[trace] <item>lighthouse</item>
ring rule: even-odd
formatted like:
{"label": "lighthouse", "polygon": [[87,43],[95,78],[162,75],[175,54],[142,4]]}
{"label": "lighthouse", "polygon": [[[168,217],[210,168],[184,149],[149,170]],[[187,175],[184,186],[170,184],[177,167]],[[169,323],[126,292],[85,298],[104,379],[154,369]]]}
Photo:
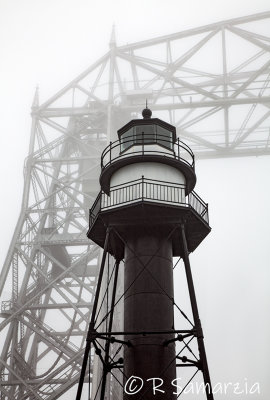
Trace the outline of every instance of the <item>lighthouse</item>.
{"label": "lighthouse", "polygon": [[[104,150],[101,156],[100,192],[90,211],[89,229],[87,236],[104,249],[94,304],[87,339],[86,350],[77,397],[79,399],[89,351],[92,343],[99,355],[95,339],[104,339],[104,351],[102,355],[103,375],[98,395],[101,400],[105,398],[107,378],[113,368],[121,368],[123,375],[123,399],[143,400],[175,400],[178,395],[175,388],[177,366],[193,366],[202,372],[207,400],[212,400],[213,396],[205,349],[189,258],[189,253],[194,251],[211,230],[208,219],[208,205],[193,191],[196,181],[194,156],[192,150],[177,138],[175,127],[159,118],[152,118],[152,111],[146,107],[142,113],[142,118],[132,120],[118,130],[118,140],[109,144]],[[188,289],[194,323],[191,330],[176,330],[174,316],[173,257],[181,257],[184,262]],[[109,252],[115,259],[116,270],[111,299],[111,310],[108,316],[107,332],[99,332],[95,326],[95,316],[100,295],[106,256]],[[123,332],[112,332],[113,313],[115,302],[118,271],[120,261],[124,261],[124,291]],[[175,348],[175,343],[193,335],[197,339],[199,358],[195,361],[185,356],[177,356]],[[111,359],[109,354],[111,342],[123,343],[124,349],[123,356],[116,362]]]}

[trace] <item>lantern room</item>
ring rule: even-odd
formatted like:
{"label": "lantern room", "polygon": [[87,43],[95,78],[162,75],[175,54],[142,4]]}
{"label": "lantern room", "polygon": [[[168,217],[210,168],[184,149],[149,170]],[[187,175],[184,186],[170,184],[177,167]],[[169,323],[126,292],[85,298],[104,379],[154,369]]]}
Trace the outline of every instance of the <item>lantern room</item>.
{"label": "lantern room", "polygon": [[133,146],[145,144],[146,145],[155,145],[161,146],[165,149],[172,151],[174,150],[174,144],[176,141],[176,131],[175,127],[157,118],[151,119],[152,112],[149,108],[145,108],[142,113],[143,119],[133,120],[117,131],[118,135],[121,146],[120,152],[122,153],[129,149]]}

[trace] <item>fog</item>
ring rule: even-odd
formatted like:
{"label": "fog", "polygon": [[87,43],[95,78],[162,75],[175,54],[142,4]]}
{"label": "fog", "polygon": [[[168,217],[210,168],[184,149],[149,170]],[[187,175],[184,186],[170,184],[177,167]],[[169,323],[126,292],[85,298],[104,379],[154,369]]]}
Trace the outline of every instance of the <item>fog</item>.
{"label": "fog", "polygon": [[[107,51],[113,24],[116,28],[117,44],[123,44],[143,40],[226,19],[268,11],[269,0],[206,1],[192,0],[186,2],[171,0],[166,1],[155,0],[130,2],[126,1],[54,0],[0,0],[0,43],[1,55],[0,72],[1,132],[0,136],[1,156],[1,189],[0,228],[1,240],[0,265],[3,264],[20,211],[23,186],[23,165],[28,152],[31,123],[30,110],[36,86],[39,86],[41,103],[49,98]],[[240,395],[233,397],[238,399],[253,398],[267,400],[270,394],[269,374],[270,364],[269,339],[270,335],[269,312],[270,301],[269,288],[270,186],[269,182],[270,164],[269,156],[200,160],[196,163],[197,183],[196,190],[209,205],[211,233],[191,256],[191,263],[205,337],[205,342],[212,382],[232,382],[241,384],[259,382],[261,395]]]}

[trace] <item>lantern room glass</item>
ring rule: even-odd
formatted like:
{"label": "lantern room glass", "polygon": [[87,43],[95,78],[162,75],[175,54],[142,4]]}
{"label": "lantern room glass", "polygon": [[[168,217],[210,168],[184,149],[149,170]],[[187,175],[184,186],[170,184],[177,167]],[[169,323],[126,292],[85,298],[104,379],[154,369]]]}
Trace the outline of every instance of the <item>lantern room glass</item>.
{"label": "lantern room glass", "polygon": [[169,130],[155,124],[145,124],[143,125],[138,125],[131,128],[122,134],[120,139],[121,143],[121,152],[125,151],[129,148],[134,145],[149,144],[157,144],[170,150],[173,150],[173,133]]}

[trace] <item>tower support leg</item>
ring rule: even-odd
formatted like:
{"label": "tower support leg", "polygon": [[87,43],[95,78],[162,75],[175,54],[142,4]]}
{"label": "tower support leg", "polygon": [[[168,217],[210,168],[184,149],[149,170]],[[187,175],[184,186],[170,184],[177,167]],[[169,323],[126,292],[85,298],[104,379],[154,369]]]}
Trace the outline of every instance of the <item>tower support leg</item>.
{"label": "tower support leg", "polygon": [[108,328],[107,330],[108,334],[105,349],[104,363],[103,372],[100,400],[103,400],[105,397],[105,392],[106,386],[107,376],[110,371],[110,340],[111,336],[110,334],[112,330],[113,319],[115,303],[116,294],[117,286],[118,274],[120,261],[116,259],[115,271],[113,287],[111,303],[111,307],[110,311]]}
{"label": "tower support leg", "polygon": [[110,233],[110,228],[107,228],[105,241],[103,254],[100,269],[99,275],[93,307],[87,336],[86,341],[86,345],[84,355],[81,372],[77,391],[76,400],[80,400],[83,386],[86,369],[87,366],[89,353],[91,348],[91,344],[93,340],[92,335],[94,332],[94,328],[99,297],[104,270],[109,241]]}
{"label": "tower support leg", "polygon": [[204,344],[204,340],[202,328],[198,310],[192,274],[190,265],[189,256],[185,231],[185,226],[182,222],[181,227],[182,242],[184,253],[183,257],[185,268],[186,275],[191,304],[194,322],[197,335],[198,346],[200,359],[201,367],[203,375],[207,400],[214,400],[207,360],[205,348]]}

